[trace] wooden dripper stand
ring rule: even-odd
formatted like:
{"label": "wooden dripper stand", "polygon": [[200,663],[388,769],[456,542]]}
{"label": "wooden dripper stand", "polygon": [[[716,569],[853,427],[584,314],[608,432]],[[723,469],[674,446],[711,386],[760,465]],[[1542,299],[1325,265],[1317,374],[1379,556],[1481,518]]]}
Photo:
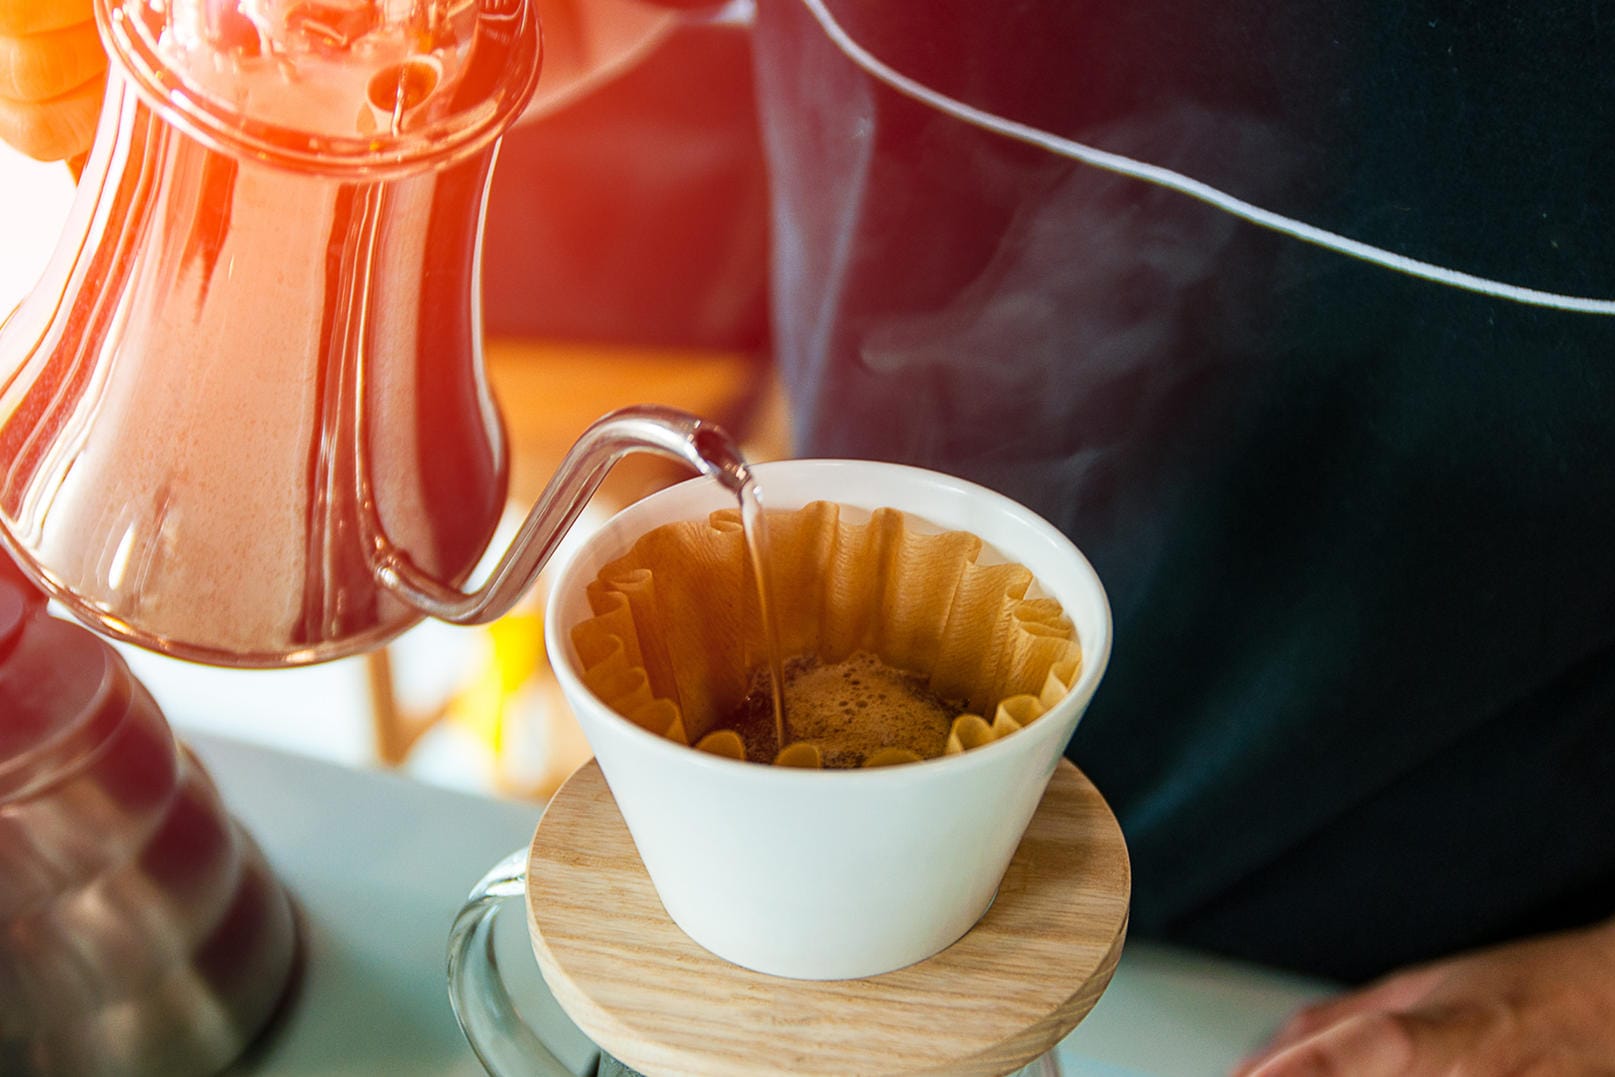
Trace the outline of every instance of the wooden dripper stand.
{"label": "wooden dripper stand", "polygon": [[581,769],[550,803],[529,849],[527,906],[534,947],[546,982],[568,1015],[608,1056],[599,1073],[639,1072],[652,1077],[675,1074],[922,1074],[987,1077],[1016,1073],[1059,1074],[1050,1050],[1088,1014],[1107,986],[1124,948],[1131,877],[1122,833],[1100,794],[1075,766],[1062,761],[985,917],[959,941],[929,960],[895,972],[859,980],[806,981],[767,976],[726,962],[693,943],[665,913],[597,766]]}
{"label": "wooden dripper stand", "polygon": [[[519,1022],[483,949],[500,899],[522,896],[537,962],[558,1004],[615,1065],[653,1077],[759,1074],[982,1075],[1059,1072],[1049,1050],[1085,1016],[1110,981],[1125,937],[1131,874],[1122,833],[1100,794],[1061,754],[1102,675],[1110,649],[1110,614],[1098,576],[1069,540],[1021,505],[951,476],[872,462],[796,460],[760,465],[747,476],[767,491],[767,581],[782,616],[772,637],[805,677],[786,685],[770,738],[723,748],[727,717],[753,678],[742,547],[728,489],[703,479],[654,494],[607,521],[558,572],[545,613],[546,645],[564,695],[596,755],[552,799],[529,847],[503,861],[473,889],[449,939],[449,989],[464,1031],[492,1073],[530,1072],[552,1059],[543,1040]],[[923,678],[952,717],[944,748],[868,742],[862,759],[847,759],[859,699],[876,725],[888,720],[867,690],[876,669],[855,658]],[[826,669],[844,677],[849,694],[811,697],[850,716],[817,725],[802,690]]]}

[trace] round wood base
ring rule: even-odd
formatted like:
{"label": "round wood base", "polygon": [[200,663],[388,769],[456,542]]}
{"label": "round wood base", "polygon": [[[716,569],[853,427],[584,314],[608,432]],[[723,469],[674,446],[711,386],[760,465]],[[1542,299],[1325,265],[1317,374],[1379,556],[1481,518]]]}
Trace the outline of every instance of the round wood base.
{"label": "round wood base", "polygon": [[859,981],[799,981],[753,972],[720,959],[693,943],[666,915],[596,763],[585,765],[556,793],[539,824],[530,852],[527,901],[535,954],[550,989],[567,1014],[600,1048],[651,1077],[754,1077],[763,1074],[995,1076],[1013,1072],[1051,1048],[1088,1013],[1107,985],[1121,953],[1128,915],[1131,871],[1120,829],[1100,794],[1077,768],[1062,760],[987,913],[962,939],[925,962]]}

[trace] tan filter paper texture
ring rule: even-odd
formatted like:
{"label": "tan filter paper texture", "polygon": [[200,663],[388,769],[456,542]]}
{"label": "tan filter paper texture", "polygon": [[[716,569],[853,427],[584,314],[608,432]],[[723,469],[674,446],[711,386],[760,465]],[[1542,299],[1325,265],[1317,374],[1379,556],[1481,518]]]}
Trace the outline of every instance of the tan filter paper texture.
{"label": "tan filter paper texture", "polygon": [[[945,752],[964,751],[1006,735],[1036,719],[1065,695],[1077,677],[1082,657],[1073,626],[1055,599],[1026,597],[1034,581],[1029,569],[1015,563],[978,564],[985,543],[972,533],[936,530],[895,509],[878,509],[863,522],[848,522],[863,513],[817,501],[798,510],[769,513],[770,577],[784,657],[814,654],[824,663],[839,663],[857,650],[872,652],[888,665],[925,676],[937,696],[965,701],[969,711],[954,720]],[[645,729],[682,743],[734,755],[734,744],[712,727],[744,700],[754,670],[767,660],[758,604],[738,511],[724,508],[701,520],[668,523],[644,534],[626,555],[606,565],[586,589],[594,616],[571,631],[585,684],[602,702]],[[816,766],[817,750],[800,742],[785,747],[778,764]],[[884,755],[865,764],[900,762],[905,756]]]}

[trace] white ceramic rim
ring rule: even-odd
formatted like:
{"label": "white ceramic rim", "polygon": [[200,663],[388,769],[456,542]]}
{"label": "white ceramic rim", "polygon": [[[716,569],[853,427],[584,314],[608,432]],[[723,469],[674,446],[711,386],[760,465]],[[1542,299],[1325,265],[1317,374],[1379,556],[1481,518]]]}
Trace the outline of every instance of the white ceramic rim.
{"label": "white ceramic rim", "polygon": [[[1099,639],[1080,638],[1083,665],[1077,681],[1057,705],[1013,735],[964,752],[891,767],[847,769],[817,769],[767,766],[696,750],[638,726],[597,698],[574,670],[569,624],[563,633],[558,612],[578,565],[599,540],[615,532],[630,532],[636,536],[662,524],[691,517],[663,517],[661,504],[687,493],[692,485],[717,485],[711,477],[696,477],[650,495],[614,514],[593,537],[574,548],[559,567],[546,602],[545,641],[551,664],[567,698],[586,698],[619,732],[653,753],[664,753],[670,765],[712,771],[732,781],[749,777],[772,784],[890,780],[903,774],[916,779],[946,769],[959,771],[989,765],[1002,754],[1029,748],[1055,734],[1071,711],[1084,712],[1108,664],[1113,632],[1109,603],[1100,578],[1086,557],[1063,533],[1028,508],[999,493],[957,477],[912,466],[860,460],[805,459],[755,465],[752,469],[767,497],[768,477],[792,471],[828,472],[850,468],[865,470],[873,466],[908,482],[980,501],[983,510],[1004,512],[1071,561],[1076,574],[1092,591],[1100,616]],[[795,504],[779,505],[764,501],[767,509],[800,507]],[[649,517],[655,522],[639,524],[641,517]],[[807,500],[836,500],[826,496]]]}

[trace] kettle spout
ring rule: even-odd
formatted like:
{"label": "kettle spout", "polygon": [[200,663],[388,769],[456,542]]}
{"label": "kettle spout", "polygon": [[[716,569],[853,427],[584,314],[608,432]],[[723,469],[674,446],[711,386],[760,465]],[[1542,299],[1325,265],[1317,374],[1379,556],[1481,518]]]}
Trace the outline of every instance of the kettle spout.
{"label": "kettle spout", "polygon": [[737,493],[750,481],[750,470],[737,444],[723,428],[679,409],[644,404],[615,411],[592,424],[572,447],[485,582],[472,592],[441,583],[413,563],[406,552],[391,543],[374,511],[364,513],[378,584],[407,604],[433,618],[460,625],[488,623],[509,611],[532,585],[611,468],[630,452],[649,452],[680,461]]}

